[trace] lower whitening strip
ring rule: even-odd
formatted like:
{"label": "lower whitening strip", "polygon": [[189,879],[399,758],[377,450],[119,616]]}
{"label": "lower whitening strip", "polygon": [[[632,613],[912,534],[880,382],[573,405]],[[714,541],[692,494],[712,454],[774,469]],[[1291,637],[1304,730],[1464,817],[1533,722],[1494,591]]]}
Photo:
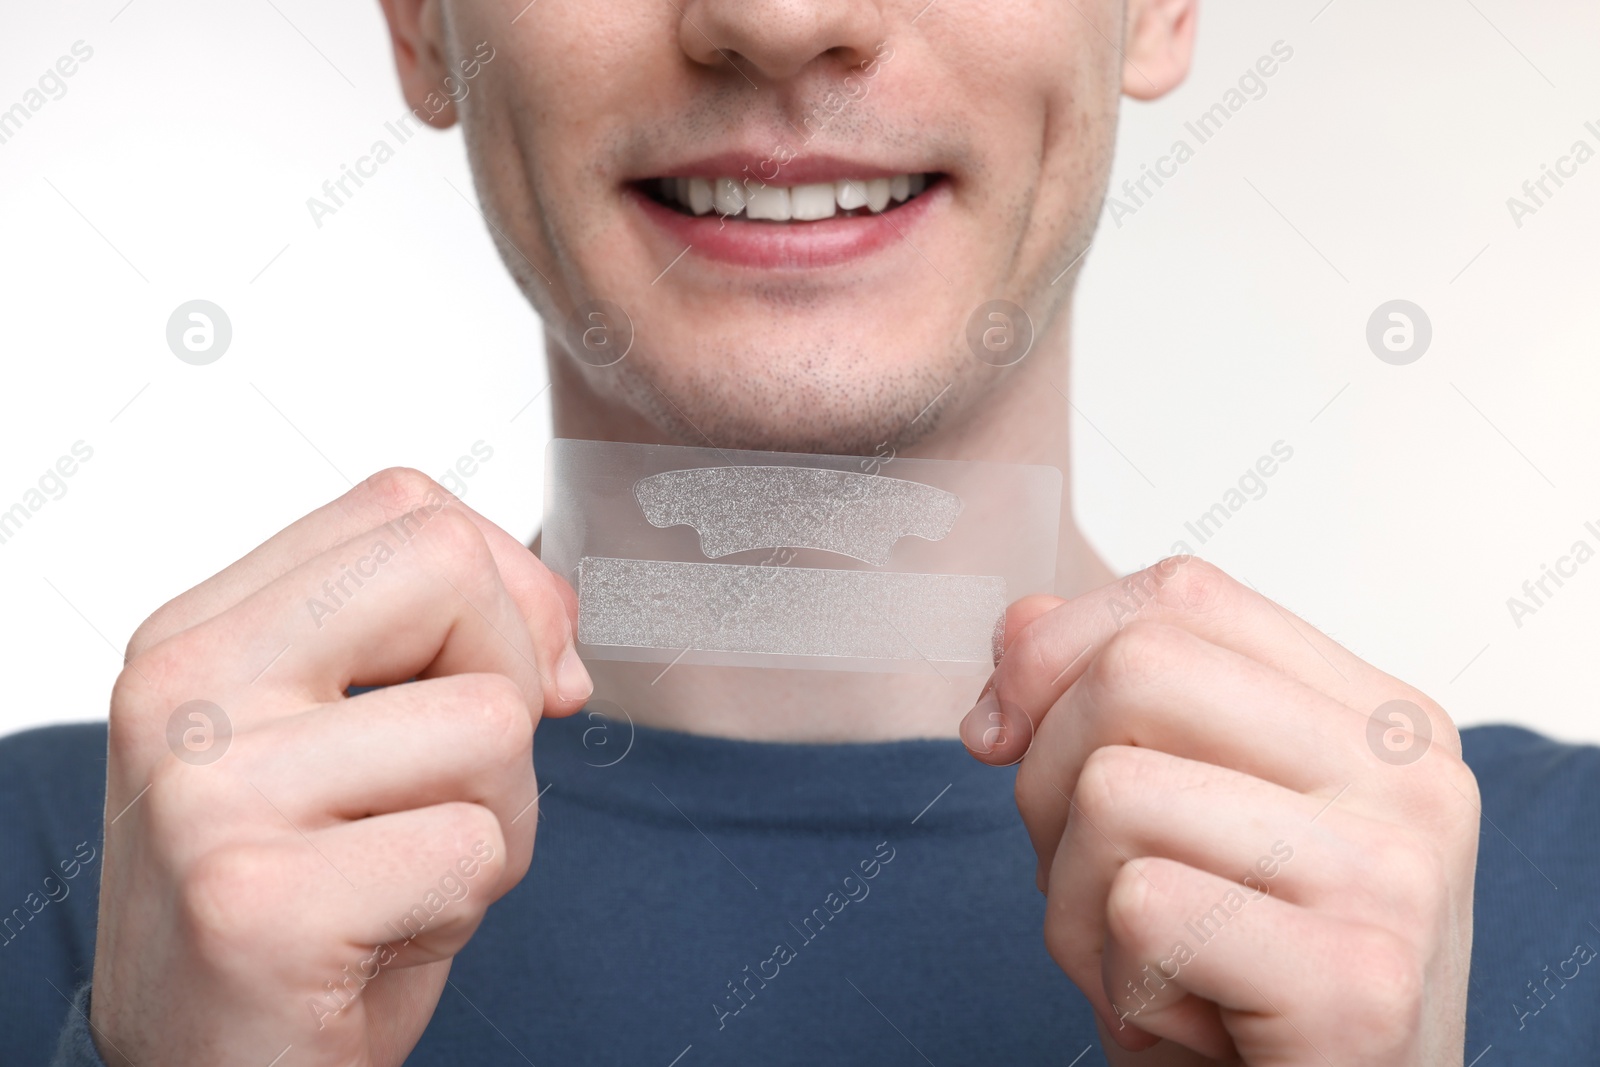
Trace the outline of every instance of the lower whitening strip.
{"label": "lower whitening strip", "polygon": [[972,663],[993,667],[1006,603],[1005,579],[995,576],[898,573],[773,566],[731,565],[585,557],[579,567],[579,640],[587,644],[703,651]]}

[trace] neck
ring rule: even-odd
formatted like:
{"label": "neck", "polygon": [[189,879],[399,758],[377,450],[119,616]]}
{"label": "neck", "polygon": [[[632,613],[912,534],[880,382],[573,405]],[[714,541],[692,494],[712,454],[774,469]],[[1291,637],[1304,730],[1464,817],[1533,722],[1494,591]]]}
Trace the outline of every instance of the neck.
{"label": "neck", "polygon": [[[983,677],[940,675],[933,667],[914,675],[691,666],[594,661],[587,664],[596,684],[596,698],[616,704],[636,723],[667,729],[756,740],[809,741],[864,741],[919,737],[956,737],[958,723],[982,689]],[[1068,390],[1068,314],[1062,313],[1025,360],[1012,370],[982,405],[899,454],[917,457],[1043,464],[1059,468],[1064,478],[1055,592],[1067,598],[1110,582],[1115,576],[1083,537],[1073,515]],[[570,366],[554,338],[547,337],[555,434],[562,438],[678,444],[631,410],[610,404],[590,390]]]}

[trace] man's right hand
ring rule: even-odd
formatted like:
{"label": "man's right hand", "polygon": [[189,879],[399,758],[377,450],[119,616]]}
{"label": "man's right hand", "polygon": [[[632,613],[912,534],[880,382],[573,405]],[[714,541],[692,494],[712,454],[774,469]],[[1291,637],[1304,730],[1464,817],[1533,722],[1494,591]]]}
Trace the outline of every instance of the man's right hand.
{"label": "man's right hand", "polygon": [[[219,574],[162,607],[135,632],[111,700],[105,848],[90,1016],[97,1045],[108,1064],[278,1064],[282,1067],[377,1067],[401,1063],[419,1039],[446,982],[451,958],[472,936],[488,905],[514,886],[529,868],[538,814],[530,744],[540,714],[571,714],[593,688],[574,650],[575,596],[528,549],[418,472],[392,468],[297,522]],[[350,685],[388,687],[346,698]]]}

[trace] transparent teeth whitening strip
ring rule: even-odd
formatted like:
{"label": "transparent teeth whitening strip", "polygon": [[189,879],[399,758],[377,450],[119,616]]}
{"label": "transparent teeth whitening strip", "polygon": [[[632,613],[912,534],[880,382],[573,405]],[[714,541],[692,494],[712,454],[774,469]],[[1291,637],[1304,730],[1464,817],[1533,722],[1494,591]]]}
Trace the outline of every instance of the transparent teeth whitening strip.
{"label": "transparent teeth whitening strip", "polygon": [[579,650],[586,658],[841,670],[988,672],[997,654],[1006,604],[1024,595],[1053,590],[1061,489],[1060,472],[1046,466],[876,457],[850,457],[558,440],[549,446],[545,523],[540,546],[546,566],[572,583],[579,597]]}

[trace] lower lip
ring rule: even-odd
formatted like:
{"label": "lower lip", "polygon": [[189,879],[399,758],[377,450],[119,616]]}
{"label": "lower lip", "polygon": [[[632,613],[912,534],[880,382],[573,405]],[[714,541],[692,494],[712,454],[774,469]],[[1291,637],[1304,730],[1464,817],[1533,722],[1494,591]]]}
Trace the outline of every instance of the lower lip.
{"label": "lower lip", "polygon": [[891,245],[905,243],[911,233],[948,195],[947,182],[941,178],[915,197],[880,215],[871,214],[795,223],[752,221],[741,218],[724,218],[714,212],[703,216],[686,215],[662,205],[630,185],[626,192],[643,214],[681,245],[688,245],[696,256],[741,267],[780,270],[800,270],[835,266],[866,257]]}

